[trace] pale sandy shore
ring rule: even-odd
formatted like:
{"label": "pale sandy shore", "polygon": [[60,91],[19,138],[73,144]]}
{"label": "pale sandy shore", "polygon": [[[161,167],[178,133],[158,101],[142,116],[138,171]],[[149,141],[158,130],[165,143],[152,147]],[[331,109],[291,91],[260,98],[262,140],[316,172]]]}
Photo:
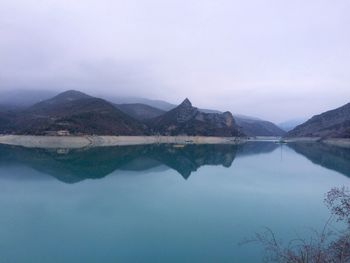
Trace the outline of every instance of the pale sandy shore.
{"label": "pale sandy shore", "polygon": [[[21,135],[0,135],[0,144],[20,146],[31,148],[65,148],[69,149],[89,147],[96,147],[126,145],[160,144],[240,144],[249,141],[279,141],[279,137],[256,137],[252,138],[228,137],[216,137],[194,136],[43,136]],[[284,140],[288,143],[293,142],[322,142],[331,145],[342,147],[350,148],[350,139],[331,139],[321,140],[321,138],[311,137],[305,137],[301,138],[287,138]]]}
{"label": "pale sandy shore", "polygon": [[31,148],[73,148],[96,147],[107,146],[130,145],[153,144],[161,144],[165,143],[174,144],[191,144],[189,143],[198,144],[238,144],[243,142],[243,138],[229,137],[215,137],[193,136],[42,136],[20,135],[0,135],[0,144],[4,144],[20,146]]}

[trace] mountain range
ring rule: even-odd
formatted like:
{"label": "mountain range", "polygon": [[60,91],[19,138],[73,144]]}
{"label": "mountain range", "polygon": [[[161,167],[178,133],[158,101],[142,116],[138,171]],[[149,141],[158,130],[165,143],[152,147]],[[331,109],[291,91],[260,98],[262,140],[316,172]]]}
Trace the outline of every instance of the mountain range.
{"label": "mountain range", "polygon": [[188,99],[184,100],[181,104],[168,112],[145,105],[136,104],[132,105],[116,105],[103,99],[93,97],[78,91],[71,90],[59,94],[52,98],[37,103],[26,108],[13,111],[12,110],[0,112],[0,133],[11,134],[25,134],[44,135],[63,130],[75,135],[178,135],[226,136],[243,136],[230,113],[204,113],[192,106]]}
{"label": "mountain range", "polygon": [[[159,100],[152,100],[140,98],[112,98],[114,103],[121,102],[129,102],[117,104],[121,110],[137,119],[141,120],[145,118],[147,119],[151,117],[157,117],[164,113],[177,107],[176,105],[163,101]],[[233,117],[243,133],[248,136],[282,136],[286,134],[286,130],[269,121],[263,120],[253,117],[243,115],[239,114],[233,114]],[[217,110],[199,108],[198,111],[205,113],[223,113]],[[148,113],[151,116],[147,116]]]}
{"label": "mountain range", "polygon": [[35,104],[27,108],[13,112],[6,112],[0,113],[0,131],[4,133],[25,134],[44,135],[51,131],[66,130],[73,134],[94,134],[103,135],[107,134],[130,135],[141,135],[145,134],[145,126],[141,123],[119,110],[112,104],[102,99],[93,97],[77,91],[67,91],[47,100]]}
{"label": "mountain range", "polygon": [[[100,99],[90,96],[78,91],[69,91],[58,94],[52,98],[52,92],[37,91],[33,90],[32,94],[21,90],[5,93],[1,93],[0,104],[0,133],[7,133],[30,134],[43,134],[43,132],[50,130],[65,129],[71,125],[73,133],[83,133],[102,134],[105,132],[123,135],[131,135],[150,134],[150,132],[158,132],[151,121],[178,107],[177,105],[165,101],[140,98],[113,97]],[[244,134],[248,136],[281,136],[286,133],[273,123],[255,118],[237,114],[234,114],[231,122],[235,122],[237,132],[213,132],[212,130],[205,133],[194,133],[192,130],[191,134],[228,134]],[[221,112],[216,110],[196,108],[197,116],[197,125],[206,122],[209,126],[202,125],[202,131],[210,126],[209,122],[212,124],[217,121],[222,124],[225,118],[231,119],[230,114]],[[91,123],[103,110],[104,112],[102,119],[94,123],[94,126],[101,125],[100,127],[88,127],[83,123]],[[117,130],[113,123],[118,119],[117,115],[123,119],[123,123],[128,125],[122,125]],[[87,103],[92,103],[97,108],[88,114],[91,109],[87,107]],[[175,134],[168,130],[166,133],[163,126],[159,134]],[[164,118],[162,122],[158,119],[159,124],[164,123]],[[109,114],[105,114],[108,107]],[[151,129],[144,128],[151,125]],[[186,133],[190,131],[188,126]],[[135,120],[139,123],[136,126]],[[110,107],[113,105],[116,109]],[[121,117],[122,113],[126,114]],[[142,128],[140,132],[140,124]]]}
{"label": "mountain range", "polygon": [[[0,134],[27,134],[40,135],[51,134],[56,131],[63,130],[76,135],[92,134],[101,135],[180,135],[223,136],[227,137],[236,136],[266,136],[307,137],[334,138],[350,138],[350,103],[338,108],[315,116],[294,128],[302,120],[296,120],[282,124],[285,130],[270,122],[256,118],[228,112],[222,112],[215,110],[195,108],[187,98],[178,106],[164,101],[135,98],[116,98],[106,99],[94,97],[78,91],[70,90],[48,98],[51,92],[39,92],[35,103],[34,94],[15,92],[11,95],[17,94],[20,99],[6,100],[0,98]],[[12,98],[9,93],[5,99]],[[24,98],[28,94],[28,99]]]}

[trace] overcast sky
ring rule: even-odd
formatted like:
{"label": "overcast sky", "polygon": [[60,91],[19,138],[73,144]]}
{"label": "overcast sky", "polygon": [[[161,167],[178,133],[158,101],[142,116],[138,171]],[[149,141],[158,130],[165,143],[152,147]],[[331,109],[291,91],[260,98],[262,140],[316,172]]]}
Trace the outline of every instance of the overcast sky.
{"label": "overcast sky", "polygon": [[0,89],[50,89],[55,90],[76,89],[96,95],[104,93],[123,96],[138,96],[166,100],[177,104],[187,96],[195,106],[225,110],[263,118],[277,122],[300,117],[306,117],[350,102],[350,0],[209,0],[68,0],[1,0],[0,5]]}

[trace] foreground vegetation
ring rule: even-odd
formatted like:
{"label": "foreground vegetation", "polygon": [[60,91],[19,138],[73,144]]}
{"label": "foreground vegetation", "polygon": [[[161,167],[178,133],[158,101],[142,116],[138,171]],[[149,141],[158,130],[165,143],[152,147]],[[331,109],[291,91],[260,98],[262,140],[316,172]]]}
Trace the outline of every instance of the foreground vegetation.
{"label": "foreground vegetation", "polygon": [[[310,238],[306,239],[297,237],[289,242],[286,246],[277,238],[275,233],[269,227],[260,233],[256,233],[254,237],[243,242],[255,242],[263,246],[265,253],[264,261],[268,262],[287,263],[346,263],[350,262],[350,190],[344,187],[331,189],[326,195],[325,202],[331,213],[331,216],[325,224],[321,232],[313,230]],[[335,228],[334,222],[341,222],[345,224],[345,228],[341,230]]]}

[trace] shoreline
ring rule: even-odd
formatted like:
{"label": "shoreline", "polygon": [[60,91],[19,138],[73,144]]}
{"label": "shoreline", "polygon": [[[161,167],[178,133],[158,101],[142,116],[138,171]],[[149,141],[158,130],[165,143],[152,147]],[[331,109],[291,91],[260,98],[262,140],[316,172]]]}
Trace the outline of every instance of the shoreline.
{"label": "shoreline", "polygon": [[[158,144],[230,144],[241,144],[247,142],[279,142],[280,137],[238,137],[219,137],[197,136],[99,136],[95,135],[91,136],[48,136],[26,135],[0,135],[0,144],[19,146],[30,148],[77,149],[81,148],[94,147],[122,146],[133,145]],[[334,146],[346,148],[350,148],[350,138],[336,138],[322,139],[318,137],[301,137],[299,138],[282,138],[284,142],[288,143],[307,142],[319,142]]]}
{"label": "shoreline", "polygon": [[317,142],[326,144],[332,146],[340,147],[345,148],[350,148],[350,138],[327,138],[323,139],[320,137],[301,137],[297,138],[285,138],[284,141],[288,143],[299,143],[297,142],[306,143],[313,143]]}
{"label": "shoreline", "polygon": [[62,148],[73,149],[91,147],[101,147],[114,146],[133,145],[156,144],[239,144],[245,141],[245,138],[235,137],[217,137],[195,136],[94,136],[46,136],[24,135],[0,135],[0,144],[19,146],[30,148]]}

